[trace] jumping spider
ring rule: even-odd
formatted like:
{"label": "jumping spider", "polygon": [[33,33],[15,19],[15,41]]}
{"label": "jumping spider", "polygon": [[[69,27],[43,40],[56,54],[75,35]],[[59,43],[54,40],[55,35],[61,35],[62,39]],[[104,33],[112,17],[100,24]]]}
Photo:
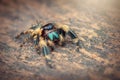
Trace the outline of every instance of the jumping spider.
{"label": "jumping spider", "polygon": [[35,46],[36,50],[42,49],[41,50],[41,51],[46,58],[48,58],[48,54],[52,51],[50,50],[53,50],[56,44],[59,45],[63,46],[61,45],[63,45],[65,41],[66,35],[70,36],[70,39],[71,37],[73,43],[76,44],[77,47],[80,48],[81,48],[81,41],[78,37],[75,32],[66,25],[62,25],[57,23],[48,23],[48,24],[41,26],[43,25],[38,24],[31,27],[26,31],[22,32],[15,37],[18,38],[22,35],[26,35],[26,34],[30,35],[30,37],[25,39],[26,40],[22,43],[25,43],[27,40],[32,39],[33,42]]}

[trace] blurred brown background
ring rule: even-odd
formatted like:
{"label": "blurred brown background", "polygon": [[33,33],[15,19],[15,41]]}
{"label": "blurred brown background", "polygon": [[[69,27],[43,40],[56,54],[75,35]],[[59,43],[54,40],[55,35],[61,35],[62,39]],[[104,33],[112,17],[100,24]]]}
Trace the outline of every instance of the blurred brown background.
{"label": "blurred brown background", "polygon": [[[120,1],[118,0],[103,0],[105,1],[97,0],[0,0],[0,80],[120,80]],[[27,30],[31,25],[36,23],[36,19],[37,20],[41,21],[41,23],[55,22],[60,22],[60,23],[69,25],[78,35],[81,40],[82,40],[84,45],[82,49],[80,49],[80,53],[78,53],[73,50],[75,46],[71,43],[67,43],[65,47],[56,46],[58,47],[49,55],[52,57],[52,61],[53,68],[49,68],[46,64],[44,57],[36,53],[33,47],[28,44],[27,44],[22,48],[19,47],[21,40],[16,40],[14,39],[15,35],[16,35],[22,31]]]}

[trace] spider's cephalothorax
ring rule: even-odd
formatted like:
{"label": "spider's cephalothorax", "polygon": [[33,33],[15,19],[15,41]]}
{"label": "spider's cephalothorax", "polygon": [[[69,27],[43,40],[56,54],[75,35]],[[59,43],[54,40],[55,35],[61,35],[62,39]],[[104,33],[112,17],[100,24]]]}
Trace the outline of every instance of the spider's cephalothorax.
{"label": "spider's cephalothorax", "polygon": [[[75,43],[79,48],[81,47],[81,43],[78,37],[74,31],[70,29],[67,25],[63,25],[54,23],[48,23],[48,24],[41,26],[40,24],[36,24],[38,25],[33,26],[26,31],[23,32],[16,36],[16,38],[19,38],[21,35],[28,34],[30,35],[30,37],[34,43],[36,49],[38,50],[38,48],[41,49],[41,50],[45,57],[47,57],[47,56],[50,52],[50,51],[54,49],[54,47],[57,43],[57,45],[62,45],[64,44],[66,35],[70,36],[74,44]],[[26,39],[25,40],[25,41],[29,39],[30,38]]]}

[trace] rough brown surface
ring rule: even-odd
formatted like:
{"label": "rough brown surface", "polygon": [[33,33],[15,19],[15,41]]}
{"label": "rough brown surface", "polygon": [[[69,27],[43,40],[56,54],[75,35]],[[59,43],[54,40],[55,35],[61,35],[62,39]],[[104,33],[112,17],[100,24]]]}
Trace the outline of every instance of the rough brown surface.
{"label": "rough brown surface", "polygon": [[[98,0],[0,0],[0,80],[120,80],[120,5],[120,1],[118,0],[102,0],[104,1]],[[22,48],[19,47],[20,43],[19,44],[20,40],[18,41],[14,40],[15,35],[16,35],[22,31],[27,30],[30,26],[30,25],[35,23],[36,20],[39,20],[44,23],[51,22],[58,22],[69,25],[78,35],[79,37],[83,42],[84,46],[83,47],[85,48],[80,49],[80,53],[78,53],[73,50],[75,46],[74,45],[70,43],[66,44],[66,46],[62,47],[57,46],[57,47],[50,55],[52,58],[52,62],[53,68],[49,68],[46,64],[46,62],[43,56],[37,54],[32,46],[29,46],[29,44],[27,44]]]}

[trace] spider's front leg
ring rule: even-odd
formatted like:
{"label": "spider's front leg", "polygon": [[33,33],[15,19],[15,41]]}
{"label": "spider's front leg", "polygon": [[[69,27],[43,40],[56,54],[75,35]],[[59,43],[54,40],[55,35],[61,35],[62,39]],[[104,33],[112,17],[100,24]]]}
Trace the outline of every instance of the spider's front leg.
{"label": "spider's front leg", "polygon": [[75,43],[77,47],[78,46],[80,48],[82,48],[82,43],[80,39],[79,39],[77,35],[73,30],[69,30],[67,34],[70,36],[73,41],[74,45]]}
{"label": "spider's front leg", "polygon": [[67,33],[71,38],[74,44],[76,44],[76,50],[79,51],[79,48],[82,48],[82,43],[80,39],[78,38],[77,34],[66,25],[58,25],[60,29],[59,33],[60,31],[62,35],[64,38]]}
{"label": "spider's front leg", "polygon": [[50,67],[51,69],[52,67],[52,62],[50,56],[47,55],[50,54],[50,50],[48,46],[47,45],[47,41],[45,41],[41,36],[39,43],[39,45],[42,50],[42,52],[45,57],[46,61],[46,65]]}
{"label": "spider's front leg", "polygon": [[47,42],[44,40],[46,39],[44,39],[41,37],[40,36],[39,45],[40,47],[44,56],[46,57],[44,58],[50,59],[48,55],[50,52],[50,50],[48,46],[47,47]]}

